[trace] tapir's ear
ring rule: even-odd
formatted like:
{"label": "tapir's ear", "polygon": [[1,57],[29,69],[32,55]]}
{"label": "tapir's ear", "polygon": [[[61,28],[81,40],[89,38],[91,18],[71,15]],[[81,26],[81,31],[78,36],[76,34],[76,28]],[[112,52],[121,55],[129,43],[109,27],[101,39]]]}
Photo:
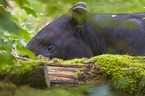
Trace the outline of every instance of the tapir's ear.
{"label": "tapir's ear", "polygon": [[87,14],[86,3],[82,2],[79,2],[77,3],[70,9],[68,13],[72,18],[71,22],[73,25],[77,25],[80,26],[86,23],[87,19]]}

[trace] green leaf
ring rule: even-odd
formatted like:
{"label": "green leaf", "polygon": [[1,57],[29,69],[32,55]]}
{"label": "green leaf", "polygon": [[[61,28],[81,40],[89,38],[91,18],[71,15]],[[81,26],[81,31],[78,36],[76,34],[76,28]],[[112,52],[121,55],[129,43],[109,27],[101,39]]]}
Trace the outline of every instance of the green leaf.
{"label": "green leaf", "polygon": [[1,69],[4,70],[6,69],[7,65],[5,63],[1,63],[0,66]]}
{"label": "green leaf", "polygon": [[6,9],[6,7],[10,7],[7,1],[5,0],[0,0],[0,4],[2,4]]}
{"label": "green leaf", "polygon": [[25,0],[21,0],[19,1],[24,3],[22,4],[25,4],[29,6],[30,6],[30,5],[29,1]]}
{"label": "green leaf", "polygon": [[29,14],[31,14],[36,17],[38,16],[36,14],[35,11],[30,8],[26,7],[20,7],[23,9]]}
{"label": "green leaf", "polygon": [[10,42],[4,42],[4,40],[2,39],[0,39],[0,50],[4,50],[10,52],[11,52],[11,49],[13,42],[9,41]]}
{"label": "green leaf", "polygon": [[35,60],[35,54],[32,52],[28,50],[23,46],[20,47],[19,45],[18,49],[23,56],[27,56],[31,58],[33,60]]}
{"label": "green leaf", "polygon": [[125,21],[123,22],[127,28],[136,29],[137,28],[137,24],[135,22],[131,21]]}
{"label": "green leaf", "polygon": [[14,60],[16,60],[14,56],[10,54],[12,53],[8,52],[5,52],[7,53],[0,53],[0,67],[3,71],[7,66],[8,65],[13,64]]}
{"label": "green leaf", "polygon": [[21,29],[21,31],[19,35],[18,36],[18,37],[28,40],[30,40],[30,34],[28,33],[29,32],[23,29]]}
{"label": "green leaf", "polygon": [[8,31],[9,32],[16,33],[16,34],[20,33],[20,29],[18,25],[10,19],[10,13],[9,12],[5,12],[1,7],[0,10],[0,25],[3,29]]}
{"label": "green leaf", "polygon": [[16,3],[21,7],[25,5],[25,4],[30,6],[30,5],[29,1],[25,0],[11,0],[14,1]]}
{"label": "green leaf", "polygon": [[10,15],[11,20],[15,20],[13,21],[18,22],[18,18],[14,17],[16,16]]}

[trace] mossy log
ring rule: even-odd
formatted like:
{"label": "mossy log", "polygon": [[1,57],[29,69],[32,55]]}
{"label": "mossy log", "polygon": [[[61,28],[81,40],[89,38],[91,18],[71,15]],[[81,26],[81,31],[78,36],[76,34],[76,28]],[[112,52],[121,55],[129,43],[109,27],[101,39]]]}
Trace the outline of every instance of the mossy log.
{"label": "mossy log", "polygon": [[[16,74],[4,75],[0,75],[0,80],[3,81],[10,81],[15,84],[19,86],[20,85],[28,85],[32,87],[44,88],[48,87],[57,86],[76,86],[80,84],[85,83],[83,82],[87,79],[95,80],[90,82],[93,83],[101,83],[103,82],[102,77],[103,79],[103,75],[100,71],[101,68],[98,66],[92,66],[94,65],[93,63],[81,65],[75,64],[68,64],[50,63],[43,63],[33,67],[31,71],[25,73],[20,75]],[[121,69],[124,70],[133,70],[135,69],[123,68]],[[95,69],[95,70],[91,68],[94,67]]]}
{"label": "mossy log", "polygon": [[[79,84],[80,83],[78,79],[77,77],[76,79],[77,74],[82,71],[84,70],[82,70],[85,66],[85,71],[88,67],[89,69],[89,64],[83,65],[71,64],[73,65],[67,64],[51,63],[43,63],[33,67],[31,71],[27,72],[26,72],[23,74],[18,75],[18,74],[0,75],[0,80],[3,81],[7,82],[10,81],[15,84],[19,86],[20,85],[28,85],[32,87],[44,88],[54,86],[62,86],[60,85],[65,86],[63,85],[70,86],[75,86]],[[81,82],[81,79],[80,80]]]}
{"label": "mossy log", "polygon": [[64,64],[52,63],[46,63],[49,77],[50,82],[50,86],[47,87],[54,86],[60,85],[59,86],[63,85],[64,87],[64,85],[71,86],[75,86],[77,85],[82,81],[84,80],[79,80],[77,77],[77,76],[79,73],[79,71],[82,75],[81,71],[82,73],[84,70],[82,70],[85,66],[85,70],[86,70],[91,66],[88,64],[84,65],[70,64],[72,65],[68,64]]}
{"label": "mossy log", "polygon": [[28,85],[32,87],[44,88],[48,86],[49,84],[48,82],[47,85],[45,81],[50,79],[45,78],[48,76],[45,76],[45,75],[47,71],[44,71],[47,69],[44,69],[45,64],[41,64],[37,66],[35,66],[31,69],[33,70],[24,73],[18,74],[14,74],[16,73],[5,75],[7,74],[0,74],[0,81],[5,82],[11,82],[18,86],[23,85]]}

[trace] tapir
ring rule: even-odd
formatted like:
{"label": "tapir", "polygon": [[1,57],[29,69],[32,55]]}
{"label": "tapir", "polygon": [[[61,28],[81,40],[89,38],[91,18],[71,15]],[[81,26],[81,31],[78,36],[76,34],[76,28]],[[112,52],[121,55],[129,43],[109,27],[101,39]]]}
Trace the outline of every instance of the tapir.
{"label": "tapir", "polygon": [[87,11],[86,7],[86,3],[82,2],[78,2],[65,14],[57,18],[53,21],[40,30],[29,42],[26,46],[27,49],[33,52],[36,56],[38,55],[42,55],[46,57],[53,58],[55,57],[64,59],[68,59],[86,57],[88,58],[94,56],[105,53],[121,54],[138,55],[144,55],[145,53],[145,14],[144,12],[140,13],[134,13],[106,14],[89,14]]}

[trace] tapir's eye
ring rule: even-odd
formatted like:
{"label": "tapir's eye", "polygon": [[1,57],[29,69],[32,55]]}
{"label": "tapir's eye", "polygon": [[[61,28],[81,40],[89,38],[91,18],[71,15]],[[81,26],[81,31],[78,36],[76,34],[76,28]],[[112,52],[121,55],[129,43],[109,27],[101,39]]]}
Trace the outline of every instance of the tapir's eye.
{"label": "tapir's eye", "polygon": [[52,52],[56,49],[55,48],[54,46],[49,46],[47,50],[49,51],[47,52]]}

